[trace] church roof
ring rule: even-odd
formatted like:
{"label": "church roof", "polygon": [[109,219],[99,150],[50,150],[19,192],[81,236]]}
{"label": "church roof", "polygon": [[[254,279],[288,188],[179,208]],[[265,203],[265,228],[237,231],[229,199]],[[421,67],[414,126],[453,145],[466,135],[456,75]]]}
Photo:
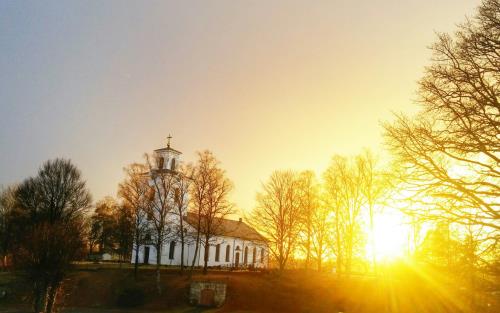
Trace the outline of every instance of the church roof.
{"label": "church roof", "polygon": [[[218,230],[216,235],[222,236],[233,237],[248,240],[265,242],[267,240],[253,228],[242,221],[238,221],[220,218],[216,218],[216,222]],[[186,222],[195,228],[197,227],[197,213],[188,212],[184,219]]]}
{"label": "church roof", "polygon": [[174,149],[169,146],[168,146],[164,148],[160,148],[153,151],[157,152],[170,151],[171,151],[178,154],[183,154],[179,151]]}

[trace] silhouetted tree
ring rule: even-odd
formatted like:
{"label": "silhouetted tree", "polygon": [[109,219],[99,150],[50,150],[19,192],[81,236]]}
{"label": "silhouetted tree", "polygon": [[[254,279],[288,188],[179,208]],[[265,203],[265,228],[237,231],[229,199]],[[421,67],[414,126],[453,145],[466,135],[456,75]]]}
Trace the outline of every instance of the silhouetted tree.
{"label": "silhouetted tree", "polygon": [[9,254],[11,254],[15,238],[15,226],[12,222],[14,216],[15,202],[15,198],[16,186],[11,186],[0,190],[0,257],[2,264],[2,268],[4,271],[7,267],[7,259]]}
{"label": "silhouetted tree", "polygon": [[114,233],[115,243],[117,246],[117,251],[120,257],[120,261],[123,262],[130,259],[130,257],[134,242],[134,218],[133,211],[128,205],[122,204],[116,206],[115,217],[115,227]]}
{"label": "silhouetted tree", "polygon": [[79,257],[83,251],[84,229],[84,213],[90,206],[91,198],[79,171],[69,160],[56,159],[46,162],[40,169],[37,176],[25,180],[16,191],[16,208],[19,212],[14,222],[20,228],[16,234],[17,240],[14,251],[15,265],[26,272],[28,277],[33,284],[34,300],[34,312],[52,312],[57,294],[71,262]]}
{"label": "silhouetted tree", "polygon": [[146,165],[134,163],[124,168],[124,171],[126,176],[123,182],[119,184],[118,194],[122,201],[123,206],[129,210],[132,218],[133,227],[130,228],[133,238],[134,268],[134,276],[136,280],[137,278],[139,261],[139,249],[148,226],[147,219],[147,212],[150,211],[152,190],[149,185],[148,181],[149,179],[147,174],[148,168]]}
{"label": "silhouetted tree", "polygon": [[[481,259],[486,264],[495,262],[494,253],[500,239],[500,166],[500,2],[496,0],[483,0],[475,17],[459,25],[455,34],[438,34],[437,42],[431,46],[433,57],[419,84],[418,96],[423,109],[414,118],[397,114],[395,122],[384,124],[387,145],[395,157],[395,167],[399,169],[398,176],[399,188],[405,190],[407,206],[402,210],[418,222],[431,221],[450,228],[467,229],[476,234],[460,241],[468,248],[469,265],[476,264],[467,271],[476,271],[478,256],[489,250],[489,256]],[[427,259],[437,258],[442,251],[453,251],[446,256],[456,257],[459,253],[458,244],[443,239],[442,228],[428,233],[421,247],[417,252],[427,251]],[[454,270],[453,276],[458,277],[464,270]],[[451,264],[448,259],[444,264]],[[444,262],[442,257],[438,262]]]}
{"label": "silhouetted tree", "polygon": [[257,193],[257,205],[252,212],[250,216],[250,221],[258,230],[262,232],[267,239],[271,253],[278,263],[279,271],[282,272],[285,268],[289,259],[293,254],[299,241],[299,233],[301,229],[301,214],[299,184],[296,173],[289,171],[277,171],[272,173],[267,182],[262,185],[262,191]]}
{"label": "silhouetted tree", "polygon": [[[425,69],[425,74],[419,83],[419,97],[424,110],[413,119],[399,114],[393,124],[386,123],[384,127],[388,146],[396,157],[400,168],[404,170],[399,178],[406,184],[406,189],[422,196],[421,208],[427,210],[431,207],[434,216],[465,224],[470,223],[490,227],[497,230],[498,237],[500,210],[500,168],[500,74],[500,5],[498,0],[485,0],[479,8],[478,14],[472,19],[460,25],[458,30],[454,35],[438,34],[438,40],[431,48],[434,54],[431,64]],[[438,198],[455,200],[454,206],[442,205]]]}
{"label": "silhouetted tree", "polygon": [[95,211],[91,218],[91,237],[92,239],[96,238],[99,245],[99,252],[103,253],[105,249],[113,249],[115,245],[116,239],[117,222],[116,218],[117,218],[118,205],[112,197],[108,196],[97,202],[95,207]]}

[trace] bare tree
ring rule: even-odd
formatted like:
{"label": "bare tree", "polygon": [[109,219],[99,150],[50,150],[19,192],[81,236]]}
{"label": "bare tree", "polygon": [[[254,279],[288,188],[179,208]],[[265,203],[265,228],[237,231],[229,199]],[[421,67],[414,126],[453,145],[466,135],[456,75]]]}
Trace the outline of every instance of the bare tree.
{"label": "bare tree", "polygon": [[[495,229],[498,237],[500,210],[500,168],[500,74],[500,2],[496,0],[485,0],[479,8],[478,15],[462,24],[454,35],[438,34],[438,40],[431,48],[434,54],[431,65],[426,67],[425,74],[419,84],[419,97],[424,110],[413,119],[399,114],[393,124],[386,123],[384,127],[388,146],[397,158],[399,165],[404,171],[400,178],[407,188],[429,200],[427,204],[433,207],[433,215],[460,223],[481,225]],[[452,199],[456,201],[456,206],[442,206],[439,199]]]}
{"label": "bare tree", "polygon": [[299,185],[296,173],[289,171],[277,171],[272,174],[267,182],[262,187],[263,190],[257,194],[257,205],[250,215],[251,223],[269,240],[268,244],[271,252],[278,263],[280,274],[284,270],[289,259],[297,247],[299,238],[301,216],[300,203],[300,196],[298,191]]}
{"label": "bare tree", "polygon": [[381,202],[383,201],[383,196],[387,193],[389,185],[387,178],[388,176],[379,168],[377,160],[373,154],[368,150],[364,150],[362,154],[357,157],[357,166],[362,179],[361,186],[363,195],[368,206],[369,214],[370,238],[373,271],[377,275],[377,264],[376,257],[377,251],[374,227],[375,229],[374,221],[377,205],[380,209]]}
{"label": "bare tree", "polygon": [[314,224],[317,213],[320,209],[319,192],[319,185],[315,178],[315,174],[311,171],[300,172],[297,178],[298,180],[298,188],[299,202],[301,213],[301,222],[302,226],[301,237],[306,237],[301,240],[301,244],[305,250],[306,256],[305,265],[306,271],[310,266],[312,251],[314,226],[320,226]]}
{"label": "bare tree", "polygon": [[212,240],[215,236],[220,234],[222,220],[228,215],[232,213],[233,205],[229,202],[228,197],[233,188],[232,182],[225,176],[225,171],[220,168],[220,163],[210,151],[207,150],[202,152],[198,152],[198,160],[194,168],[190,171],[192,181],[190,191],[192,212],[195,219],[195,252],[191,268],[191,272],[194,267],[200,246],[204,245],[204,262],[203,273],[207,274],[209,251]]}
{"label": "bare tree", "polygon": [[189,193],[191,185],[191,180],[193,169],[191,165],[185,165],[178,168],[178,175],[176,176],[175,187],[175,214],[178,215],[178,223],[176,232],[180,238],[181,244],[181,275],[184,271],[184,258],[186,239],[187,234],[186,229],[184,225],[184,218],[187,213],[189,202]]}
{"label": "bare tree", "polygon": [[11,186],[0,190],[0,257],[2,264],[2,269],[5,270],[7,269],[7,260],[8,256],[11,252],[14,241],[15,231],[15,225],[13,225],[12,220],[14,214],[15,204],[15,200],[16,186]]}
{"label": "bare tree", "polygon": [[330,217],[331,212],[328,206],[320,200],[320,203],[316,210],[315,209],[311,218],[312,229],[311,236],[311,251],[312,257],[316,260],[317,270],[322,272],[322,267],[323,259],[327,257],[329,243],[332,240],[331,235],[331,230],[333,226]]}
{"label": "bare tree", "polygon": [[92,222],[92,231],[91,233],[92,237],[97,236],[97,242],[99,245],[99,252],[103,253],[105,249],[110,249],[114,248],[116,227],[116,216],[118,205],[114,199],[110,196],[106,196],[106,197],[96,203],[94,213],[91,218]]}
{"label": "bare tree", "polygon": [[195,244],[195,249],[190,271],[190,275],[192,274],[200,248],[202,215],[205,209],[206,203],[206,198],[209,192],[210,182],[210,176],[211,170],[216,164],[214,165],[215,159],[210,151],[207,150],[202,152],[197,152],[198,159],[196,164],[193,169],[191,174],[192,182],[190,189],[190,198],[191,210],[196,218],[195,232],[194,236]]}
{"label": "bare tree", "polygon": [[328,200],[331,207],[335,224],[334,230],[335,238],[333,248],[337,258],[337,269],[339,276],[343,273],[350,274],[354,257],[362,250],[363,237],[361,227],[361,216],[364,199],[362,191],[362,178],[359,168],[354,160],[339,156],[335,156],[332,160],[331,164],[324,174]]}
{"label": "bare tree", "polygon": [[115,221],[115,228],[114,232],[115,244],[117,244],[117,250],[120,260],[120,266],[121,268],[121,263],[127,261],[128,259],[130,263],[130,257],[132,249],[134,242],[134,217],[133,210],[127,205],[123,204],[116,206]]}
{"label": "bare tree", "polygon": [[232,182],[226,177],[225,173],[226,172],[219,167],[219,162],[212,154],[210,157],[210,165],[207,179],[208,183],[208,188],[204,198],[205,205],[202,207],[200,228],[204,241],[204,261],[203,274],[207,273],[208,262],[210,246],[214,237],[220,234],[223,219],[233,212],[233,204],[228,200],[228,196],[233,188]]}
{"label": "bare tree", "polygon": [[162,251],[163,246],[167,241],[172,230],[173,223],[171,219],[169,218],[175,209],[174,199],[175,195],[176,171],[171,169],[155,168],[149,155],[145,154],[146,163],[149,171],[149,182],[152,189],[151,204],[148,208],[147,213],[154,235],[154,243],[156,251],[156,281],[158,293],[161,294],[161,270],[160,272]]}
{"label": "bare tree", "polygon": [[34,312],[52,312],[59,289],[69,267],[70,262],[78,258],[83,251],[84,229],[84,222],[83,215],[90,206],[91,198],[79,171],[69,160],[57,159],[45,163],[39,171],[36,177],[27,179],[20,185],[16,192],[16,208],[19,212],[14,222],[21,229],[16,233],[17,241],[14,256],[16,265],[24,270],[33,284],[34,296]]}
{"label": "bare tree", "polygon": [[133,246],[135,263],[134,261],[134,276],[136,280],[137,278],[139,261],[139,249],[147,227],[147,213],[149,210],[151,203],[151,189],[149,185],[147,172],[148,168],[142,164],[134,163],[123,169],[126,175],[126,177],[123,182],[119,184],[118,193],[119,197],[122,199],[123,205],[130,210],[133,222],[133,226],[130,230],[133,234],[134,241]]}

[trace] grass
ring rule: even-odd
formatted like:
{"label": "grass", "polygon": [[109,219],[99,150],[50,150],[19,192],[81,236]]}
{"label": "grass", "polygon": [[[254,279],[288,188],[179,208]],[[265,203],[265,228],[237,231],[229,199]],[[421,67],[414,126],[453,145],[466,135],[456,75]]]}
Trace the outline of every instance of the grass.
{"label": "grass", "polygon": [[[60,304],[66,308],[64,312],[80,313],[117,312],[176,312],[180,313],[211,312],[293,312],[301,313],[316,312],[361,312],[365,313],[376,312],[431,312],[435,313],[462,312],[461,296],[433,282],[431,277],[414,274],[395,275],[391,277],[385,276],[379,279],[357,277],[348,279],[337,279],[334,275],[300,271],[289,271],[280,276],[273,273],[211,271],[208,276],[204,276],[199,272],[195,272],[193,279],[208,279],[223,280],[227,282],[227,299],[225,305],[218,309],[206,310],[189,306],[187,302],[190,281],[186,275],[182,276],[177,269],[162,268],[162,296],[156,293],[154,266],[140,268],[138,281],[133,280],[133,267],[128,265],[120,267],[115,264],[80,264],[73,270],[65,281]],[[29,287],[20,277],[12,273],[0,273],[0,288],[7,286],[11,292],[8,299],[0,300],[0,311],[8,307],[29,307],[30,300]],[[116,308],[117,295],[120,289],[132,285],[137,286],[145,291],[145,303],[139,307],[121,311]]]}

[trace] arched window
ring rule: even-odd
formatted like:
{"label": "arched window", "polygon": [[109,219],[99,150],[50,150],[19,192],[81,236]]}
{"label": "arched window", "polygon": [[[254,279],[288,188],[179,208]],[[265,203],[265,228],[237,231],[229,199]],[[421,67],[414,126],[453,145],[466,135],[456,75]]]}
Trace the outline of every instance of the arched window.
{"label": "arched window", "polygon": [[219,262],[220,256],[220,244],[217,244],[216,246],[215,257],[215,261],[218,262]]}
{"label": "arched window", "polygon": [[158,169],[163,169],[164,163],[164,158],[160,156],[161,157],[158,157],[157,161]]}
{"label": "arched window", "polygon": [[171,169],[172,171],[175,170],[176,162],[175,163],[175,158],[172,158],[171,165]]}
{"label": "arched window", "polygon": [[170,243],[169,252],[169,258],[170,260],[174,259],[175,249],[176,242],[175,241],[171,241]]}
{"label": "arched window", "polygon": [[230,245],[226,245],[226,251],[225,262],[230,262]]}
{"label": "arched window", "polygon": [[256,260],[257,249],[255,246],[253,249],[252,260],[252,264],[255,264]]}
{"label": "arched window", "polygon": [[261,263],[264,263],[265,257],[265,249],[263,248],[261,248]]}
{"label": "arched window", "polygon": [[245,247],[244,252],[244,264],[247,264],[248,260],[248,247]]}

